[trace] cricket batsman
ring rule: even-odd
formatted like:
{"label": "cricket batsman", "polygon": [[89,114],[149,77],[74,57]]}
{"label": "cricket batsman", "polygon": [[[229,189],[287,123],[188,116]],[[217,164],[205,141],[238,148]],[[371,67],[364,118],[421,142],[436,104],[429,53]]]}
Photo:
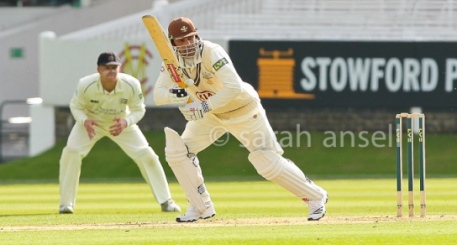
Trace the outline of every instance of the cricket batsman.
{"label": "cricket batsman", "polygon": [[[165,128],[166,140],[165,156],[168,163],[184,191],[190,205],[186,213],[176,217],[176,222],[192,222],[213,217],[216,213],[214,204],[205,185],[197,154],[209,146],[224,134],[228,132],[240,141],[250,153],[248,159],[262,177],[283,187],[309,206],[309,213],[308,220],[318,220],[325,216],[326,211],[325,207],[328,197],[327,192],[308,178],[304,174],[291,160],[285,159],[282,155],[284,151],[279,144],[266,116],[266,112],[262,106],[258,94],[252,86],[242,80],[236,71],[229,56],[221,46],[206,40],[201,39],[192,21],[184,16],[172,20],[168,27],[169,39],[178,58],[180,66],[187,79],[185,91],[178,89],[163,65],[154,89],[154,100],[157,105],[178,104],[181,112],[188,121],[182,135],[169,128]],[[189,96],[193,102],[187,103]]]}

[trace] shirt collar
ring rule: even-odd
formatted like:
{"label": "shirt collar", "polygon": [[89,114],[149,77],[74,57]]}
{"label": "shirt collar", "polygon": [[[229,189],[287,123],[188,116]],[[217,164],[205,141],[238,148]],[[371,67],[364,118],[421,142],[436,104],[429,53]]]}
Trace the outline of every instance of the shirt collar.
{"label": "shirt collar", "polygon": [[115,88],[110,92],[107,91],[103,88],[100,77],[99,76],[97,83],[97,92],[103,94],[115,94],[121,92],[122,92],[124,87],[122,83],[122,79],[119,78],[121,77],[118,77]]}

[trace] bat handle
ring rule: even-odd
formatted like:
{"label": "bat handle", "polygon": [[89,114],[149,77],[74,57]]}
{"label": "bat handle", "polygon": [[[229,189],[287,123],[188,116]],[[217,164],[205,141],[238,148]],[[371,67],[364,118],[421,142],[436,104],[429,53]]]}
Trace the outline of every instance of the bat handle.
{"label": "bat handle", "polygon": [[[171,91],[171,93],[176,94],[178,98],[179,97],[184,97],[188,95],[188,94],[186,90],[187,89],[181,88],[172,88]],[[193,100],[189,97],[188,101],[186,102],[189,103],[193,102]]]}
{"label": "bat handle", "polygon": [[172,88],[171,91],[172,93],[177,95],[177,97],[182,98],[180,97],[184,97],[188,95],[187,91],[183,88]]}

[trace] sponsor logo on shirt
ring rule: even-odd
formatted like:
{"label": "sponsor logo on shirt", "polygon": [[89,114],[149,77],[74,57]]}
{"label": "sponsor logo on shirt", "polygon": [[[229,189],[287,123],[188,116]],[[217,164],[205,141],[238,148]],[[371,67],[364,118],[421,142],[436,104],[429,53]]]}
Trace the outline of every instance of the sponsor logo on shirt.
{"label": "sponsor logo on shirt", "polygon": [[228,62],[225,58],[223,58],[219,60],[215,63],[214,63],[212,67],[217,71],[225,65],[229,63]]}
{"label": "sponsor logo on shirt", "polygon": [[124,110],[119,110],[111,108],[107,108],[99,107],[101,108],[96,108],[95,111],[96,114],[105,115],[122,115],[124,112]]}
{"label": "sponsor logo on shirt", "polygon": [[91,99],[90,102],[93,103],[99,103],[99,100],[95,100]]}
{"label": "sponsor logo on shirt", "polygon": [[214,93],[210,91],[204,90],[206,91],[197,92],[196,95],[199,99],[199,100],[204,101],[205,101],[210,97],[214,95]]}
{"label": "sponsor logo on shirt", "polygon": [[124,98],[121,98],[120,100],[120,104],[127,104],[128,100]]}

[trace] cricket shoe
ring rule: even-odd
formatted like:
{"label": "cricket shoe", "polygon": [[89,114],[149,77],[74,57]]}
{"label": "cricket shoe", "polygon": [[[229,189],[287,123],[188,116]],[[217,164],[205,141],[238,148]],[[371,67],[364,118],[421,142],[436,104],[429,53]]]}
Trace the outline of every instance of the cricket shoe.
{"label": "cricket shoe", "polygon": [[213,204],[212,204],[202,213],[198,212],[192,205],[190,206],[189,207],[186,213],[177,217],[176,216],[176,221],[179,222],[194,222],[200,219],[207,219],[213,217],[216,213]]}
{"label": "cricket shoe", "polygon": [[72,214],[74,213],[73,208],[72,206],[60,206],[59,211],[60,214]]}
{"label": "cricket shoe", "polygon": [[328,199],[328,194],[329,193],[325,192],[324,197],[320,200],[312,201],[308,201],[309,211],[308,221],[316,221],[324,217],[326,212],[325,204],[327,203]]}
{"label": "cricket shoe", "polygon": [[164,212],[181,212],[181,208],[171,199],[170,199],[165,202],[161,204],[161,211]]}

